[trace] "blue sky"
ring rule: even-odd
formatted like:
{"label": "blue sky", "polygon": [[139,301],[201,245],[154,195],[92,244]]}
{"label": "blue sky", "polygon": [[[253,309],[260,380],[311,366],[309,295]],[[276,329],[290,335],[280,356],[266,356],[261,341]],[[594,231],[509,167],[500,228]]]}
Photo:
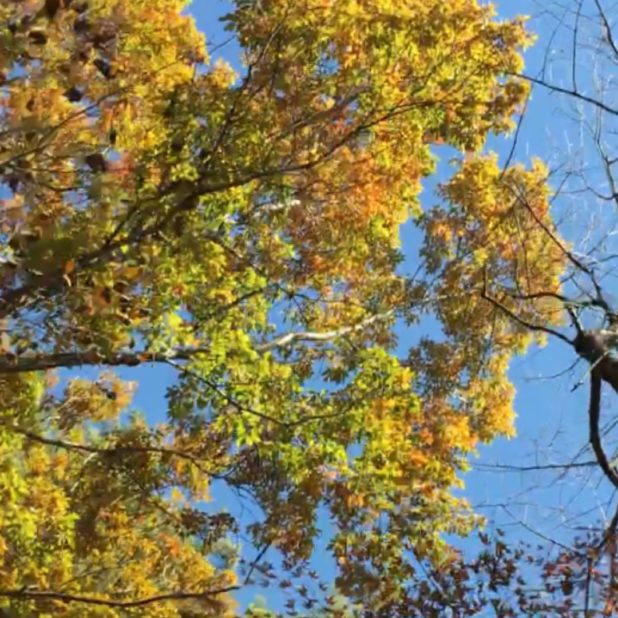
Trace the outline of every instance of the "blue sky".
{"label": "blue sky", "polygon": [[[568,539],[573,532],[574,523],[568,517],[589,510],[577,523],[593,522],[607,513],[610,493],[606,483],[590,482],[587,468],[561,478],[558,472],[515,472],[490,467],[496,464],[503,466],[525,466],[549,463],[565,463],[573,459],[587,442],[587,386],[571,391],[572,386],[587,373],[582,363],[572,372],[553,380],[549,377],[566,369],[574,359],[572,351],[560,342],[552,342],[544,349],[535,349],[512,363],[511,376],[517,390],[517,439],[500,440],[481,449],[473,471],[466,475],[466,488],[463,493],[480,512],[515,538],[538,540],[544,537]],[[555,163],[569,155],[577,156],[572,124],[563,113],[564,103],[547,92],[536,88],[520,133],[515,159],[524,162],[536,155]],[[173,369],[164,367],[141,367],[123,372],[126,377],[138,381],[140,385],[136,400],[137,406],[144,410],[159,411],[152,420],[163,420],[165,390],[175,379]],[[229,10],[229,3],[218,0],[199,0],[189,9],[211,45],[221,44],[230,36],[221,29],[218,18]],[[545,12],[530,23],[539,36],[538,45],[527,53],[528,70],[534,73],[543,63],[546,45],[553,32],[553,18]],[[501,17],[522,14],[537,15],[542,12],[538,4],[529,0],[514,2],[504,0],[497,3]],[[426,182],[422,198],[425,206],[435,203],[434,187],[436,182],[447,177],[449,166],[443,162],[436,177]],[[582,230],[581,222],[588,211],[565,220],[566,229],[576,241]],[[239,48],[232,40],[218,52],[238,67]],[[407,225],[403,232],[404,250],[410,255],[415,255],[415,235]],[[489,145],[505,159],[511,147],[511,141],[492,139]],[[556,202],[556,212],[572,214],[572,203],[568,200]],[[233,496],[221,493],[216,497],[224,500],[232,511],[239,512]],[[564,65],[557,62],[552,77],[559,81],[566,79]],[[567,34],[559,34],[554,43],[554,47],[567,49],[569,42]],[[416,335],[412,332],[402,332],[401,345],[405,348]],[[270,594],[257,590],[244,593],[241,597],[244,603],[255,594]],[[317,561],[324,574],[329,568],[327,561],[318,557]],[[583,459],[590,459],[589,453],[583,453]]]}

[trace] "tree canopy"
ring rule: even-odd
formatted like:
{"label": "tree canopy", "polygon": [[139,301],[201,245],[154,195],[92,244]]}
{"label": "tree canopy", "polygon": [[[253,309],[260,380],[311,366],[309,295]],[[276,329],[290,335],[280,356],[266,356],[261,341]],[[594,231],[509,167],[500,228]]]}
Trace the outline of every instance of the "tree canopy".
{"label": "tree canopy", "polygon": [[[224,616],[236,613],[234,593],[258,574],[286,579],[259,564],[267,549],[279,552],[283,574],[307,567],[324,517],[332,523],[328,549],[337,565],[336,590],[373,613],[404,602],[423,564],[444,569],[458,557],[445,538],[472,531],[480,520],[457,490],[478,444],[514,434],[513,387],[507,374],[509,361],[563,322],[562,278],[570,256],[551,218],[548,170],[540,161],[503,167],[483,149],[488,135],[511,132],[528,94],[521,53],[532,41],[522,19],[498,20],[491,6],[472,0],[236,0],[224,23],[244,52],[238,73],[207,45],[180,0],[28,0],[0,5],[0,320],[0,497],[0,607],[11,616]],[[131,372],[139,365],[164,366],[178,375],[158,410],[136,410]],[[435,146],[450,147],[457,168],[440,187],[438,205],[421,207],[419,192],[436,168]],[[216,497],[223,486],[253,505],[257,516],[245,527]],[[400,246],[403,223],[418,230],[417,256],[405,256]],[[240,555],[232,539],[242,534],[256,560]],[[402,329],[418,341],[407,351],[397,342]],[[326,593],[321,601],[305,597],[308,609],[323,603],[338,612]]]}

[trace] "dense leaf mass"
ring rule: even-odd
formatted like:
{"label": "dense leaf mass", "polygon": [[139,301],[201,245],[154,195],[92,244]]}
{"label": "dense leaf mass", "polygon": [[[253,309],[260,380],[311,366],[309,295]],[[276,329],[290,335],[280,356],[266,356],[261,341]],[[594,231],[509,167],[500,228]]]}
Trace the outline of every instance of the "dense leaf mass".
{"label": "dense leaf mass", "polygon": [[[241,73],[210,54],[180,0],[28,0],[0,4],[0,227],[0,389],[0,605],[16,616],[223,616],[234,612],[230,592],[246,582],[234,563],[236,533],[259,550],[278,549],[290,571],[310,559],[318,532],[318,511],[331,519],[330,550],[338,567],[337,589],[373,609],[396,600],[422,559],[438,566],[452,557],[443,534],[467,532],[477,521],[465,501],[452,493],[477,443],[513,433],[512,389],[506,373],[510,357],[530,344],[530,335],[497,306],[516,307],[522,317],[553,321],[553,308],[534,292],[558,288],[562,254],[543,234],[551,223],[543,165],[500,171],[495,158],[478,154],[489,132],[507,132],[528,88],[510,76],[522,68],[521,48],[530,42],[521,21],[499,21],[475,0],[237,0],[225,23],[244,51]],[[418,197],[423,179],[434,172],[432,147],[443,143],[466,155],[441,191],[441,207],[422,209]],[[152,366],[140,389],[167,371],[178,376],[157,410],[135,410],[132,366]],[[395,325],[412,328],[427,316],[439,319],[441,336],[423,339],[408,354],[396,355]],[[416,278],[403,275],[400,227],[410,220],[422,234]],[[245,530],[215,497],[224,485],[252,503],[256,517]]]}

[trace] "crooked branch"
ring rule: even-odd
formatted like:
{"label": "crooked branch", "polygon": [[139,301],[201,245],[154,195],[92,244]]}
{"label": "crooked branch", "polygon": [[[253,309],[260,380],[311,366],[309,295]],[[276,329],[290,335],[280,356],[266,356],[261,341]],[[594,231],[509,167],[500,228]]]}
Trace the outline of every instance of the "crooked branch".
{"label": "crooked branch", "polygon": [[481,293],[481,297],[489,302],[501,311],[507,315],[515,322],[527,329],[538,332],[542,332],[546,334],[554,336],[572,346],[575,342],[558,331],[546,326],[530,322],[522,318],[498,300],[490,295],[487,290],[487,284],[485,276],[483,287]]}
{"label": "crooked branch", "polygon": [[618,473],[610,463],[601,444],[600,427],[600,414],[601,392],[602,381],[601,377],[597,371],[591,372],[591,383],[589,409],[589,440],[598,463],[605,475],[616,488],[618,488]]}

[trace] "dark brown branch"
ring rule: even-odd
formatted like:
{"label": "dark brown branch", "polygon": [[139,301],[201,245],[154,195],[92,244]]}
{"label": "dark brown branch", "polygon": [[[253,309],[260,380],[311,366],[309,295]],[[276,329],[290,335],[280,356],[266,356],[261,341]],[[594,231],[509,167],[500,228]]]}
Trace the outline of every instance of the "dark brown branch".
{"label": "dark brown branch", "polygon": [[246,413],[284,428],[289,429],[314,421],[327,420],[339,417],[347,413],[345,411],[326,414],[308,415],[294,421],[284,421],[251,407],[247,406],[228,394],[225,389],[186,366],[181,365],[172,361],[168,361],[168,364],[176,369],[181,373],[194,379],[203,384],[220,397],[232,408],[241,413]]}
{"label": "dark brown branch", "polygon": [[[367,117],[332,143],[325,146],[322,151],[309,161],[297,162],[291,161],[285,164],[261,170],[234,170],[232,179],[213,183],[208,177],[206,169],[202,169],[202,178],[192,185],[185,183],[175,183],[167,187],[161,187],[156,196],[148,200],[157,203],[164,197],[170,197],[176,194],[178,204],[149,226],[138,225],[122,238],[115,238],[120,230],[116,229],[99,247],[74,259],[76,272],[103,265],[128,247],[135,247],[147,239],[159,233],[179,215],[194,210],[199,202],[200,197],[243,186],[255,181],[271,179],[281,175],[294,174],[315,168],[329,160],[342,148],[364,131],[400,115],[416,110],[435,105],[437,101],[431,100],[423,101],[411,100],[393,106],[386,110],[377,110],[375,117]],[[6,317],[20,308],[32,306],[51,297],[66,285],[66,273],[63,265],[41,276],[31,279],[19,287],[11,289],[0,295],[0,318]],[[126,223],[123,219],[121,227]],[[216,242],[216,238],[208,238]]]}
{"label": "dark brown branch", "polygon": [[581,337],[584,331],[583,327],[580,321],[578,314],[574,310],[572,305],[567,304],[565,308],[571,320],[571,322],[577,333],[577,337]]}
{"label": "dark brown branch", "polygon": [[[128,247],[138,246],[145,240],[159,233],[180,214],[194,210],[197,206],[200,196],[210,195],[249,184],[255,181],[268,179],[281,175],[297,173],[315,168],[328,160],[351,140],[364,130],[412,109],[414,104],[400,109],[394,109],[373,120],[354,127],[311,160],[303,162],[291,162],[285,165],[262,170],[239,170],[235,177],[229,180],[212,183],[205,175],[191,187],[181,183],[175,183],[164,189],[160,190],[156,197],[157,202],[176,193],[179,202],[161,218],[148,226],[138,226],[122,238],[115,239],[112,243],[109,237],[96,249],[75,258],[75,273],[103,264]],[[0,296],[0,318],[7,316],[19,308],[51,297],[66,284],[64,265],[55,270],[29,281],[20,287],[9,290]],[[221,238],[213,236],[207,239],[219,243]],[[118,232],[114,231],[111,238]]]}
{"label": "dark brown branch", "polygon": [[7,424],[3,426],[9,430],[23,436],[27,439],[31,441],[50,446],[67,450],[74,450],[93,454],[106,455],[114,455],[120,453],[150,453],[173,456],[189,461],[197,467],[200,471],[209,476],[215,476],[203,467],[200,459],[196,456],[188,452],[168,447],[133,444],[119,445],[104,447],[99,447],[82,443],[72,442],[54,438],[46,437],[29,430],[22,427]]}
{"label": "dark brown branch", "polygon": [[206,386],[225,401],[229,406],[235,409],[239,412],[244,412],[257,417],[263,420],[268,421],[281,426],[286,426],[286,423],[267,414],[241,403],[232,397],[222,388],[212,381],[187,367],[174,362],[173,360],[167,360],[166,362],[181,373],[185,375],[193,378]]}
{"label": "dark brown branch", "polygon": [[528,108],[532,91],[530,91],[527,96],[521,113],[518,120],[511,147],[504,164],[500,176],[500,181],[502,179],[509,168],[516,151],[521,130]]}
{"label": "dark brown branch", "polygon": [[534,300],[550,298],[561,302],[569,306],[584,307],[595,306],[595,301],[579,301],[575,300],[556,292],[537,292],[528,294],[507,292],[508,296],[516,300]]}
{"label": "dark brown branch", "polygon": [[572,87],[574,91],[578,92],[577,77],[577,62],[578,40],[579,23],[581,18],[583,0],[579,0],[578,2],[573,31],[572,54],[571,71]]}
{"label": "dark brown branch", "polygon": [[618,488],[618,473],[608,460],[602,446],[599,426],[600,422],[600,414],[601,392],[602,381],[599,373],[596,369],[591,372],[591,384],[589,410],[589,440],[599,465],[603,471],[605,475],[616,488]]}
{"label": "dark brown branch", "polygon": [[118,600],[99,598],[91,596],[65,593],[49,590],[39,590],[26,588],[9,590],[0,590],[0,597],[27,600],[43,600],[58,601],[66,603],[80,603],[110,607],[123,608],[134,608],[143,607],[161,602],[205,599],[238,590],[239,586],[230,586],[223,588],[201,592],[186,592],[180,591],[161,594],[139,599],[122,601]]}
{"label": "dark brown branch", "polygon": [[616,60],[618,60],[618,46],[614,40],[610,24],[605,12],[599,0],[594,0],[598,11],[602,21],[603,25],[605,31],[606,39],[614,54]]}
{"label": "dark brown branch", "polygon": [[592,467],[598,465],[596,460],[559,464],[545,464],[521,466],[504,464],[473,464],[472,467],[476,470],[484,472],[533,472],[555,470],[567,470],[571,469]]}
{"label": "dark brown branch", "polygon": [[556,235],[544,221],[542,220],[529,203],[525,197],[515,192],[513,192],[520,202],[526,209],[538,225],[549,238],[558,248],[569,261],[577,268],[590,275],[590,269],[577,258],[573,254]]}
{"label": "dark brown branch", "polygon": [[245,586],[251,583],[251,577],[254,571],[258,566],[259,563],[265,555],[270,548],[272,544],[271,542],[267,542],[258,552],[257,556],[255,558],[251,563],[248,570],[243,582]]}
{"label": "dark brown branch", "polygon": [[548,237],[558,248],[569,261],[574,266],[589,277],[595,291],[595,298],[591,300],[591,304],[604,310],[607,315],[612,313],[610,306],[604,297],[602,288],[596,277],[594,270],[579,259],[571,252],[550,228],[538,215],[525,197],[514,191],[515,196],[526,209],[535,221]]}
{"label": "dark brown branch", "polygon": [[531,76],[519,73],[510,73],[510,75],[523,79],[531,83],[539,85],[548,90],[567,95],[592,105],[604,111],[613,115],[618,116],[618,109],[610,106],[594,98],[571,89],[561,87],[550,83],[543,79],[536,78]]}
{"label": "dark brown branch", "polygon": [[615,533],[618,526],[618,509],[617,507],[605,531],[601,540],[597,546],[598,550],[602,549],[605,545]]}
{"label": "dark brown branch", "polygon": [[485,276],[483,288],[481,292],[481,297],[489,302],[511,318],[515,322],[519,324],[527,329],[538,332],[542,332],[556,337],[568,344],[573,345],[573,341],[563,334],[551,328],[539,324],[535,324],[525,320],[516,314],[502,303],[488,294],[487,287],[486,276]]}

